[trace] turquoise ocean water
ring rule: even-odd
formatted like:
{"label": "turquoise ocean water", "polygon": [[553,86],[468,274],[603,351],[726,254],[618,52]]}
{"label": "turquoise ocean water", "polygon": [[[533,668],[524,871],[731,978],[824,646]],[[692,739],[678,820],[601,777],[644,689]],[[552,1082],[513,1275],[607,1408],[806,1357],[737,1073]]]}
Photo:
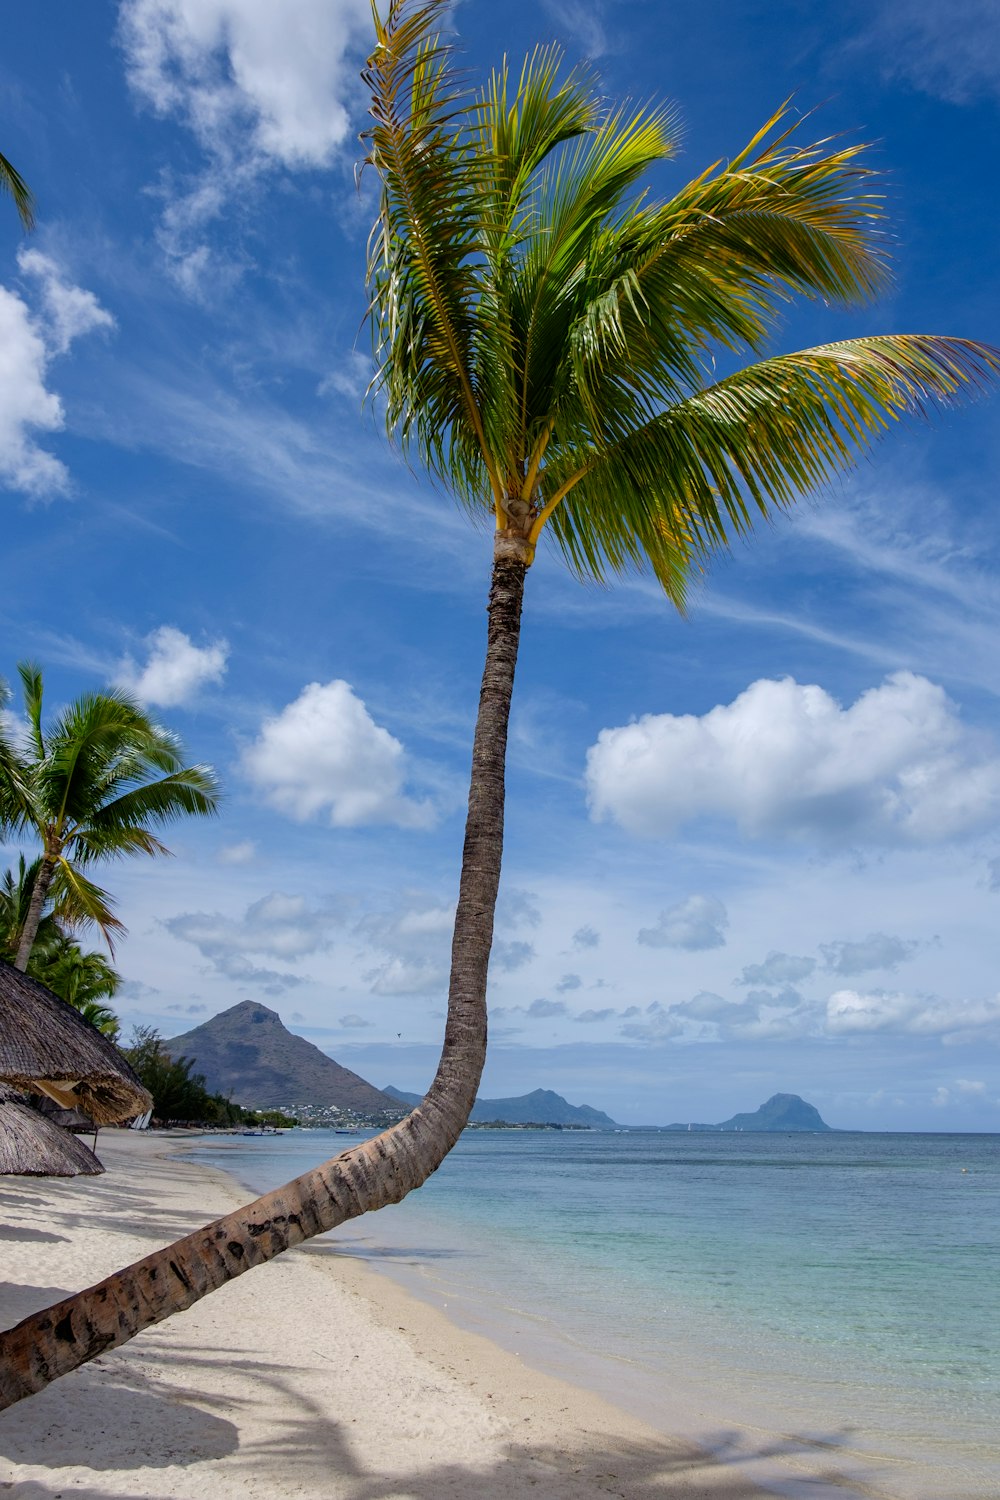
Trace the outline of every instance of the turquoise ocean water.
{"label": "turquoise ocean water", "polygon": [[[729,1454],[771,1454],[771,1486],[788,1496],[821,1494],[803,1475],[819,1468],[850,1477],[859,1494],[926,1500],[996,1500],[1000,1495],[1000,1135],[827,1135],[677,1134],[649,1130],[623,1133],[467,1132],[435,1177],[402,1204],[339,1229],[331,1238],[445,1309],[456,1321],[491,1336],[543,1368],[599,1390],[654,1425],[687,1433]],[[276,1137],[208,1139],[193,1153],[263,1192],[351,1143],[317,1130]]]}

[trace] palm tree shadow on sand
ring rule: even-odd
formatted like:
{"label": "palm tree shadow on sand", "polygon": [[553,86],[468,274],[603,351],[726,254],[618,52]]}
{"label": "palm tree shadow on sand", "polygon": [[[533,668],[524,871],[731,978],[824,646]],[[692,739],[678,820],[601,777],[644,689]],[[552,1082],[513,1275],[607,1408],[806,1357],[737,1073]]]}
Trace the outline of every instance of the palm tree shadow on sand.
{"label": "palm tree shadow on sand", "polygon": [[[665,1441],[607,1443],[576,1433],[561,1445],[512,1437],[492,1464],[441,1463],[407,1469],[392,1463],[393,1431],[384,1432],[385,1473],[359,1443],[348,1423],[330,1417],[328,1408],[312,1398],[302,1372],[269,1367],[251,1348],[239,1352],[177,1346],[150,1351],[162,1374],[144,1368],[144,1359],[113,1353],[0,1417],[0,1456],[10,1464],[46,1469],[44,1478],[19,1479],[11,1469],[16,1500],[53,1500],[71,1483],[76,1500],[155,1500],[179,1494],[171,1483],[158,1492],[153,1471],[185,1468],[187,1484],[225,1485],[232,1493],[273,1473],[278,1491],[341,1500],[466,1500],[471,1496],[544,1496],[546,1500],[592,1500],[610,1496],[638,1500],[698,1495],[699,1500],[744,1500],[758,1494],[806,1494],[816,1498],[863,1494],[870,1500],[889,1500],[875,1473],[860,1474],[852,1453],[855,1489],[848,1486],[838,1455],[851,1448],[851,1431],[842,1429],[804,1438],[786,1434],[748,1442],[746,1432],[724,1428],[708,1435],[704,1450]],[[219,1375],[228,1371],[253,1376],[254,1396],[235,1399],[220,1393]],[[756,1493],[747,1472],[762,1462],[786,1476]],[[273,1421],[259,1439],[240,1431],[264,1411],[294,1413]],[[45,1457],[40,1464],[37,1420],[39,1403],[47,1406]],[[92,1470],[95,1483],[80,1485],[67,1469]],[[121,1480],[135,1470],[134,1488]]]}

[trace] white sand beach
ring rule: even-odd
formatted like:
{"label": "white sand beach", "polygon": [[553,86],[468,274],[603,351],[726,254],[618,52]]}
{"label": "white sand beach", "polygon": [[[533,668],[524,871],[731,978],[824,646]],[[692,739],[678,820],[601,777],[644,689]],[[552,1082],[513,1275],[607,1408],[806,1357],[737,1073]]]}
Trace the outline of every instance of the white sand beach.
{"label": "white sand beach", "polygon": [[[326,1500],[437,1500],[442,1497],[654,1497],[749,1500],[763,1493],[724,1450],[711,1455],[652,1430],[596,1396],[538,1372],[484,1338],[453,1326],[444,1315],[358,1262],[306,1245],[245,1276],[181,1314],[0,1415],[0,1492],[17,1500],[127,1496],[135,1500],[322,1497]],[[245,1200],[246,1192],[223,1174],[179,1156],[172,1138],[106,1131],[99,1144],[107,1175],[96,1179],[0,1179],[0,1325],[9,1326],[46,1302],[86,1285]],[[818,1496],[831,1491],[795,1465],[767,1492]]]}

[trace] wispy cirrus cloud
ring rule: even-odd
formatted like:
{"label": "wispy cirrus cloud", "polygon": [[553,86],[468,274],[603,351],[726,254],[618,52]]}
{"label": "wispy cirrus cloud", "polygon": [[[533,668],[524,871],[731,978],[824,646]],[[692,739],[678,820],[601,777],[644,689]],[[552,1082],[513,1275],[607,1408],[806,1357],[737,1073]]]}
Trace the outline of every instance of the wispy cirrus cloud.
{"label": "wispy cirrus cloud", "polygon": [[863,53],[876,59],[883,76],[904,81],[920,91],[962,106],[983,98],[1000,97],[1000,12],[993,0],[951,0],[946,7],[933,0],[883,0],[867,15],[866,24],[845,49],[849,54]]}

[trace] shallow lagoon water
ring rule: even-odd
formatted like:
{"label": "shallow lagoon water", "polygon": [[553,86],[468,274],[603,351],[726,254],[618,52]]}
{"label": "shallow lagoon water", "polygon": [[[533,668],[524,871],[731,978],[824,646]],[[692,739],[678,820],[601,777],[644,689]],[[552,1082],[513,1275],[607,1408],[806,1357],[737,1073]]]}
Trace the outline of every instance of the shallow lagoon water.
{"label": "shallow lagoon water", "polygon": [[[721,1445],[763,1449],[789,1439],[830,1454],[831,1467],[856,1479],[860,1493],[943,1500],[1000,1496],[1000,1137],[983,1135],[668,1133],[647,1132],[468,1131],[437,1174],[402,1204],[343,1227],[331,1237],[475,1328],[561,1375],[595,1387],[651,1422]],[[316,1130],[277,1137],[207,1139],[195,1153],[260,1190],[277,1185],[351,1142]]]}

